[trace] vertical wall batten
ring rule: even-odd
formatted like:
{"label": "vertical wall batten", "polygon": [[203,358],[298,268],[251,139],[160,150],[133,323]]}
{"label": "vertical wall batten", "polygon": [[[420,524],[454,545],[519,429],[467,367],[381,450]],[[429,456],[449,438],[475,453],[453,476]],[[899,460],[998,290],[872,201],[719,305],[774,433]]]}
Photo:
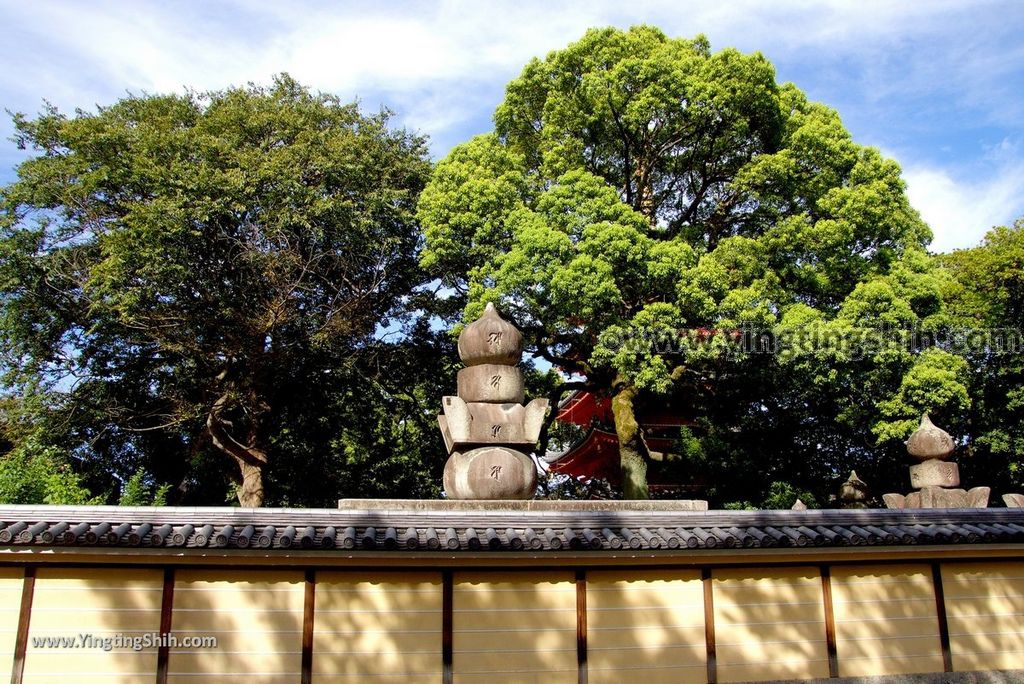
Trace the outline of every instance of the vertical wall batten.
{"label": "vertical wall batten", "polygon": [[315,571],[308,569],[305,573],[304,602],[303,607],[302,640],[301,675],[301,684],[312,684],[313,636],[315,601]]}
{"label": "vertical wall batten", "polygon": [[442,572],[442,684],[452,684],[453,680],[453,573],[449,570]]}
{"label": "vertical wall batten", "polygon": [[12,684],[21,684],[23,676],[27,648],[35,579],[35,566],[27,566],[25,569],[14,657],[11,680]]}
{"label": "vertical wall batten", "polygon": [[945,599],[940,565],[932,562],[931,566],[939,629],[939,633],[942,651],[944,672],[953,672],[952,657],[948,621],[946,612]]}
{"label": "vertical wall batten", "polygon": [[704,600],[705,630],[707,661],[707,678],[708,684],[717,684],[717,652],[715,630],[712,573],[710,568],[703,568],[702,573]]}
{"label": "vertical wall batten", "polygon": [[822,565],[820,569],[821,575],[825,616],[826,637],[829,665],[829,678],[839,678],[835,621],[831,582],[830,567]]}
{"label": "vertical wall batten", "polygon": [[168,675],[169,645],[167,637],[171,632],[172,627],[174,580],[174,569],[169,567],[164,570],[163,586],[161,602],[160,627],[161,642],[158,649],[156,684],[166,684]]}
{"label": "vertical wall batten", "polygon": [[588,679],[587,656],[587,586],[586,573],[578,570],[576,574],[577,622],[577,644],[578,680],[579,684],[587,684]]}

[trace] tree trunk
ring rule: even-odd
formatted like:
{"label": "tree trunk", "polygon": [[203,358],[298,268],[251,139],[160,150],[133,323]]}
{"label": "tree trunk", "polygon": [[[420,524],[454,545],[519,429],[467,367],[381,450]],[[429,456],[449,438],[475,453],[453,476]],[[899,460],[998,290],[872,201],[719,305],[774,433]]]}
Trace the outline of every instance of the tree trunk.
{"label": "tree trunk", "polygon": [[651,226],[655,227],[657,223],[657,208],[655,204],[654,189],[651,182],[649,165],[642,160],[637,160],[636,169],[634,173],[637,189],[635,195],[636,198],[635,207],[642,215],[646,217]]}
{"label": "tree trunk", "polygon": [[215,447],[233,459],[238,468],[232,475],[232,479],[238,486],[237,496],[242,507],[261,507],[264,502],[263,471],[267,463],[267,453],[257,445],[258,425],[250,426],[245,443],[241,443],[230,434],[231,423],[220,415],[229,402],[229,396],[226,392],[214,404],[207,416],[207,431]]}
{"label": "tree trunk", "polygon": [[241,506],[247,508],[262,507],[264,500],[263,477],[262,478],[263,465],[254,465],[247,461],[235,459],[238,464],[241,476],[237,495]]}
{"label": "tree trunk", "polygon": [[625,385],[615,395],[612,400],[612,409],[619,446],[623,493],[625,499],[650,499],[647,479],[647,449],[643,439],[642,430],[635,416],[634,405],[637,389],[630,385]]}

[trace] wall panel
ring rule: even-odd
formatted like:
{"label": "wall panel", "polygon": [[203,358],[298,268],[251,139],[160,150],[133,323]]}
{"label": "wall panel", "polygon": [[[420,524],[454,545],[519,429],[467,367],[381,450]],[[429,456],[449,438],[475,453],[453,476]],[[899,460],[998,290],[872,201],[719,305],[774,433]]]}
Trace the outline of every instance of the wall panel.
{"label": "wall panel", "polygon": [[394,572],[319,572],[316,576],[313,649],[313,681],[318,683],[333,682],[363,682],[404,684],[413,681],[440,681],[442,666],[442,585],[440,573]]}
{"label": "wall panel", "polygon": [[20,604],[22,597],[22,590],[24,583],[24,571],[19,568],[0,568],[0,677],[6,678],[6,674],[12,670],[20,611]]}
{"label": "wall panel", "polygon": [[[135,650],[132,640],[159,633],[163,572],[159,570],[45,567],[37,569],[23,679],[25,683],[38,684],[46,682],[65,684],[72,678],[76,684],[107,682],[119,684],[150,683],[156,678],[157,646]],[[44,639],[63,639],[64,643],[45,646],[33,642]]]}
{"label": "wall panel", "polygon": [[817,568],[781,568],[777,569],[717,569],[712,572],[717,653],[717,671],[720,682],[828,677],[829,673],[821,577]]}
{"label": "wall panel", "polygon": [[839,670],[839,676],[861,676],[943,672],[943,663],[935,596],[930,565],[864,565],[860,566],[838,566],[831,569],[831,578]]}
{"label": "wall panel", "polygon": [[304,597],[304,574],[300,572],[279,572],[241,569],[235,570],[183,570],[176,572],[173,604],[172,631],[177,638],[215,636],[219,642],[217,648],[172,648],[169,655],[168,682],[197,682],[204,678],[220,682],[269,683],[297,682],[301,672],[301,645]]}
{"label": "wall panel", "polygon": [[576,593],[575,576],[571,573],[538,573],[522,572],[470,573],[454,574],[453,601],[453,671],[455,684],[477,684],[541,682],[545,684],[571,684],[577,682],[576,617]]}
{"label": "wall panel", "polygon": [[943,564],[941,570],[954,671],[1006,669],[1020,669],[1024,660],[1024,564],[1017,562],[997,563],[957,563]]}
{"label": "wall panel", "polygon": [[587,573],[587,606],[588,668],[590,684],[614,684],[635,677],[642,678],[644,684],[668,684],[706,681],[706,651],[703,588],[700,570],[653,570],[649,571],[592,571]]}

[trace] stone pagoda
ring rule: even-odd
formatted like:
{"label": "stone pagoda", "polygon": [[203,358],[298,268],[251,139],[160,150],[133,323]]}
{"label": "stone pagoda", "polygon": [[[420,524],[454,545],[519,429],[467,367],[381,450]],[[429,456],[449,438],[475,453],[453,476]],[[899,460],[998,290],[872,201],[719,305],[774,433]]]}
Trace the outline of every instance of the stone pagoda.
{"label": "stone pagoda", "polygon": [[840,487],[838,498],[839,502],[841,508],[860,509],[868,508],[868,491],[867,484],[859,478],[854,470],[851,470],[850,476],[844,481]]}
{"label": "stone pagoda", "polygon": [[443,396],[443,412],[438,419],[449,457],[444,470],[444,489],[448,499],[508,500],[533,498],[537,483],[536,467],[529,454],[538,440],[548,408],[548,399],[535,399],[524,406],[524,381],[518,365],[524,351],[521,333],[510,323],[501,318],[493,304],[488,304],[482,316],[464,328],[458,340],[458,352],[465,367],[457,373],[457,396]]}
{"label": "stone pagoda", "polygon": [[968,491],[959,488],[960,480],[958,465],[950,460],[955,448],[955,443],[949,434],[933,424],[928,414],[924,414],[919,427],[906,442],[908,454],[919,463],[909,467],[911,486],[918,490],[907,495],[892,493],[882,495],[887,508],[984,508],[988,506],[990,487],[976,487]]}

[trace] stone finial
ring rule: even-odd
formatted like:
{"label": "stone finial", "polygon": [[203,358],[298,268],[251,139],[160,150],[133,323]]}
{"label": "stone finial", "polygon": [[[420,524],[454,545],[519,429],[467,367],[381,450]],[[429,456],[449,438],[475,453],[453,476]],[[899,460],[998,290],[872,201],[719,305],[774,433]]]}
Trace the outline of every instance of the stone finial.
{"label": "stone finial", "polygon": [[492,303],[488,303],[483,314],[476,320],[465,327],[458,338],[458,351],[461,359],[465,365],[470,367],[487,364],[502,365],[516,365],[521,359],[523,348],[523,339],[521,333],[510,323],[501,317]]}
{"label": "stone finial", "polygon": [[934,460],[948,460],[955,449],[954,441],[948,433],[933,424],[929,416],[926,412],[922,417],[919,428],[910,437],[906,443],[908,453],[917,460],[921,461]]}
{"label": "stone finial", "polygon": [[798,498],[790,509],[794,510],[801,511],[807,510],[807,505]]}

